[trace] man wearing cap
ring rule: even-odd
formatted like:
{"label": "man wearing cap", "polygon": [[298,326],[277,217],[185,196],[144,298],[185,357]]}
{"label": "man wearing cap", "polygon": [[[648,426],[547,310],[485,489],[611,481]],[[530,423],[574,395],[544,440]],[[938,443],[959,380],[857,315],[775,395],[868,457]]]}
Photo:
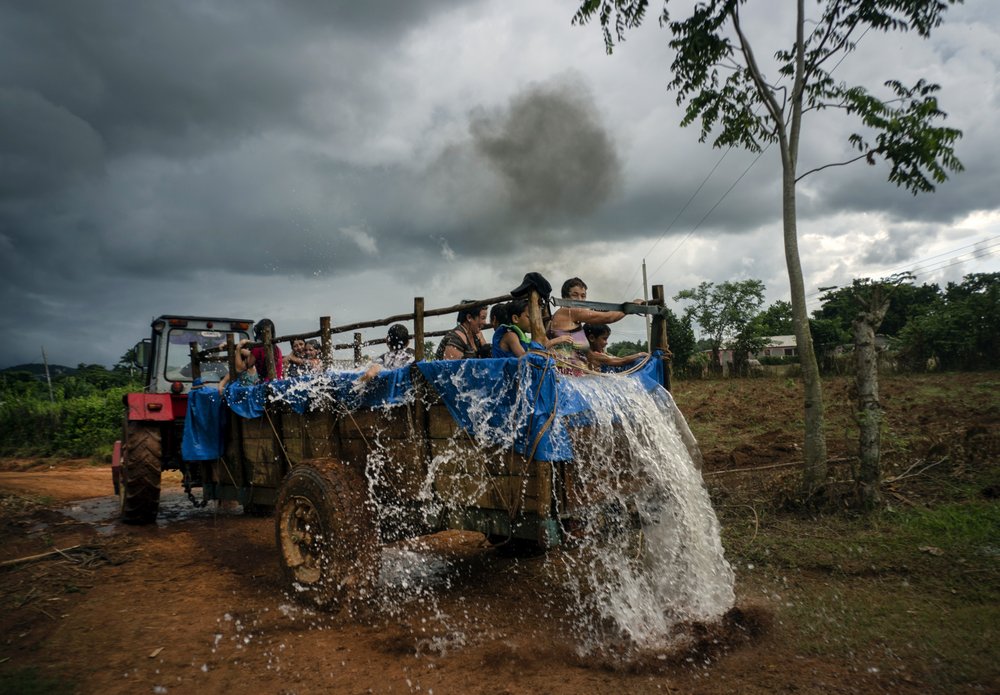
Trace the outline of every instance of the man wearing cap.
{"label": "man wearing cap", "polygon": [[[456,327],[443,336],[435,354],[435,360],[442,360],[467,359],[478,357],[485,344],[482,334],[483,327],[487,322],[487,313],[485,305],[476,308],[458,310]],[[470,303],[471,300],[463,300],[462,304]]]}

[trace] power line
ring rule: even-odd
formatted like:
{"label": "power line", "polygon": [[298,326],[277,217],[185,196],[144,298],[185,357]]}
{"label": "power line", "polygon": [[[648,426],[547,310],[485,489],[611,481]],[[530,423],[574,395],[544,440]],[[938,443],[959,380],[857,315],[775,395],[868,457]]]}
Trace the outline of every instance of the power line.
{"label": "power line", "polygon": [[654,273],[664,266],[688,239],[714,211],[723,201],[726,197],[746,175],[750,170],[765,153],[770,148],[770,143],[760,151],[754,159],[722,195],[716,203],[702,216],[691,230],[677,246],[653,271]]}
{"label": "power line", "polygon": [[[916,276],[925,275],[956,264],[994,255],[998,251],[991,251],[984,255],[983,251],[1000,247],[1000,241],[986,246],[980,245],[991,241],[1000,240],[1000,235],[984,239],[937,254],[918,259],[892,268],[879,274],[884,277],[888,276],[900,271],[908,270]],[[825,293],[825,290],[816,290],[805,295],[807,300],[815,298]],[[924,268],[918,267],[923,263],[944,256],[948,257],[934,263],[930,267]],[[979,247],[974,250],[955,254],[956,251],[960,251],[971,247]],[[968,255],[968,258],[961,258]]]}
{"label": "power line", "polygon": [[[645,255],[647,258],[656,247],[665,237],[671,230],[682,215],[698,195],[705,185],[715,172],[729,153],[733,150],[734,146],[730,146],[723,154],[708,173],[696,189],[677,213],[657,240],[652,245]],[[627,296],[632,285],[639,271],[636,269],[633,274],[624,287],[623,296]]]}

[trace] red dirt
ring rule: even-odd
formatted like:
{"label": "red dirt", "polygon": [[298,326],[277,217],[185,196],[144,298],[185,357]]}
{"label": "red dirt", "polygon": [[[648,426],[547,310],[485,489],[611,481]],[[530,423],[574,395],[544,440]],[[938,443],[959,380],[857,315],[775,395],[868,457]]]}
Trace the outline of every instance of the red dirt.
{"label": "red dirt", "polygon": [[[705,693],[810,693],[927,692],[927,685],[889,679],[888,675],[863,672],[838,658],[802,656],[770,621],[768,593],[746,587],[737,576],[739,615],[684,652],[644,654],[625,663],[606,657],[578,657],[576,640],[551,613],[553,587],[543,582],[545,558],[503,558],[477,534],[449,532],[431,538],[425,551],[448,559],[455,568],[450,585],[439,589],[437,603],[402,606],[394,617],[375,615],[360,622],[343,615],[313,614],[283,592],[274,546],[273,520],[212,511],[150,527],[115,527],[111,535],[3,492],[44,496],[58,501],[110,495],[108,468],[44,463],[49,468],[24,471],[25,461],[0,465],[0,524],[6,539],[0,550],[0,562],[77,544],[90,552],[82,566],[59,557],[0,568],[0,675],[35,667],[40,677],[60,677],[79,693],[219,692],[308,693],[420,692],[493,694],[698,692]],[[780,431],[767,428],[730,445],[716,439],[704,446],[709,470],[797,459],[797,442]],[[700,438],[699,423],[736,417],[722,400],[700,400],[694,387],[681,386],[677,398]],[[907,419],[928,416],[927,412],[907,412]],[[831,446],[832,457],[845,447]]]}

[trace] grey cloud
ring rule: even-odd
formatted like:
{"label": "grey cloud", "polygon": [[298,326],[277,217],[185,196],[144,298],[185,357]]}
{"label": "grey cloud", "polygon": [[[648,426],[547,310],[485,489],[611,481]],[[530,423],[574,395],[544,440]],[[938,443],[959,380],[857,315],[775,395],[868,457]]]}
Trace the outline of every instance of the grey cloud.
{"label": "grey cloud", "polygon": [[0,168],[0,200],[25,199],[60,190],[86,177],[100,176],[102,172],[104,151],[101,139],[87,124],[66,110],[47,101],[38,94],[15,88],[0,88],[0,151],[3,157],[3,164]]}
{"label": "grey cloud", "polygon": [[584,217],[605,202],[621,185],[621,162],[612,137],[600,120],[592,95],[578,76],[570,75],[542,84],[533,85],[513,97],[505,110],[491,112],[479,111],[472,114],[470,132],[476,149],[503,179],[510,197],[511,211],[516,218],[535,220]]}
{"label": "grey cloud", "polygon": [[934,240],[939,230],[936,225],[891,225],[886,235],[873,238],[861,255],[860,262],[867,265],[876,265],[887,266],[907,261],[915,257],[921,245]]}

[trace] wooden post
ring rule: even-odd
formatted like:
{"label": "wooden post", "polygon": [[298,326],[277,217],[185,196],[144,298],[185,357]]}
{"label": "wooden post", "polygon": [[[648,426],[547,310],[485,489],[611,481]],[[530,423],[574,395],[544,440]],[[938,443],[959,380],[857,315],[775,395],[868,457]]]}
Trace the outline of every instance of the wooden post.
{"label": "wooden post", "polygon": [[[663,351],[663,385],[666,390],[671,391],[672,365],[672,356],[669,350],[667,323],[665,316],[657,315],[653,318],[652,327],[652,346],[654,350],[658,349]],[[661,307],[665,306],[663,285],[653,285],[652,289],[653,299],[652,303]]]}
{"label": "wooden post", "polygon": [[193,341],[189,343],[192,384],[194,380],[201,378],[199,351],[199,344]]}
{"label": "wooden post", "polygon": [[414,345],[415,361],[424,361],[424,297],[414,297]]}
{"label": "wooden post", "polygon": [[540,307],[541,299],[536,289],[531,289],[528,298],[528,309],[531,328],[531,337],[533,341],[544,344],[545,340],[545,330]]}
{"label": "wooden post", "polygon": [[360,365],[362,357],[362,332],[355,332],[353,335],[353,350],[354,366],[356,367]]}
{"label": "wooden post", "polygon": [[329,370],[332,365],[332,345],[331,320],[331,316],[320,316],[321,350],[321,357],[324,370]]}
{"label": "wooden post", "polygon": [[227,359],[230,381],[230,383],[234,382],[237,376],[236,371],[235,341],[233,333],[228,333],[226,340]]}
{"label": "wooden post", "polygon": [[270,328],[265,325],[263,332],[263,340],[265,353],[266,373],[265,375],[268,380],[276,378],[276,369],[273,345],[273,337]]}

